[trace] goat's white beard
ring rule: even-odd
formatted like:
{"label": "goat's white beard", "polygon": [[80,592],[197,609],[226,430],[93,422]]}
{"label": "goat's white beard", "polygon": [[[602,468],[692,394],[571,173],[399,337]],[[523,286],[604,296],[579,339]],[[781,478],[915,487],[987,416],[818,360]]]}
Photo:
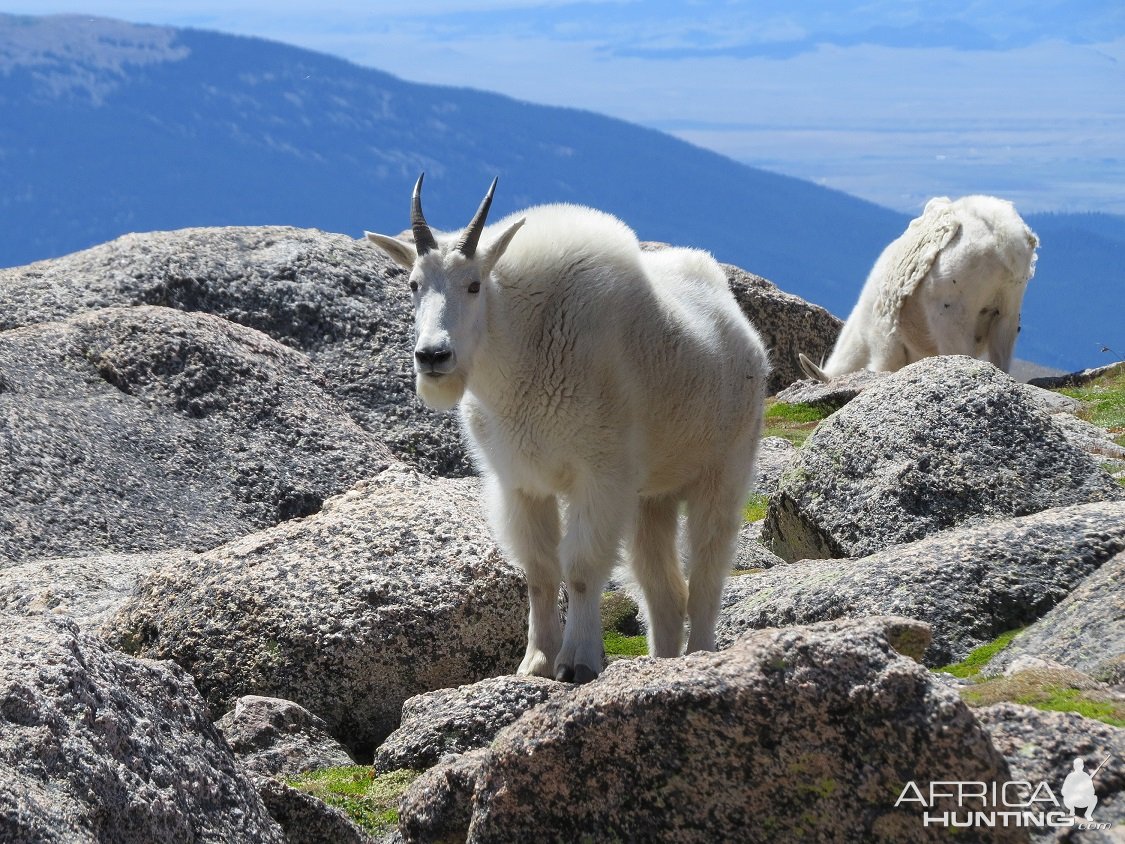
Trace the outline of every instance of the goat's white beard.
{"label": "goat's white beard", "polygon": [[429,409],[441,412],[448,411],[457,405],[464,394],[466,387],[466,378],[461,369],[436,378],[432,376],[416,374],[416,392]]}

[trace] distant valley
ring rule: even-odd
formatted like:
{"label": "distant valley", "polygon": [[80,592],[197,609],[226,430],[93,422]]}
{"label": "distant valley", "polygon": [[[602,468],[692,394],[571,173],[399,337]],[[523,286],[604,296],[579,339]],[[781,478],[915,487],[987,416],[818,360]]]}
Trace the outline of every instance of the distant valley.
{"label": "distant valley", "polygon": [[[427,171],[427,215],[437,227],[453,228],[466,223],[492,175],[500,175],[495,216],[538,202],[572,201],[604,208],[631,223],[641,238],[704,247],[721,259],[770,278],[784,289],[846,316],[875,256],[909,221],[899,213],[799,180],[754,169],[663,134],[589,112],[539,106],[483,92],[415,84],[321,54],[262,40],[69,17],[0,17],[0,266],[16,265],[85,248],[127,232],[195,226],[285,224],[359,235],[364,228],[395,231],[406,227],[410,186],[421,170]],[[1125,218],[1110,215],[1040,214],[1026,217],[1043,241],[1038,272],[1029,289],[1017,356],[1050,366],[1076,370],[1125,355]]]}

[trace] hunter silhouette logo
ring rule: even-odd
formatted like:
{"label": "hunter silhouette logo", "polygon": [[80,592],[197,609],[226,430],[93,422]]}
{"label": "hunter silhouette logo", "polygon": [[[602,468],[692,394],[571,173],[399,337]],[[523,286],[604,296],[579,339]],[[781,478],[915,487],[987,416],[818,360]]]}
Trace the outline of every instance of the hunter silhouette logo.
{"label": "hunter silhouette logo", "polygon": [[1035,784],[1028,781],[1015,780],[1002,783],[973,781],[931,781],[925,789],[913,781],[906,783],[895,803],[896,808],[914,806],[922,811],[921,822],[926,827],[972,828],[977,827],[1072,828],[1077,830],[1108,829],[1109,823],[1095,823],[1093,816],[1098,800],[1093,781],[1113,756],[1109,755],[1090,774],[1085,771],[1086,761],[1081,757],[1074,759],[1071,772],[1066,776],[1058,796],[1045,780]]}
{"label": "hunter silhouette logo", "polygon": [[1077,815],[1077,808],[1085,808],[1084,819],[1092,822],[1092,813],[1098,802],[1093,783],[1093,779],[1112,757],[1108,756],[1095,770],[1093,774],[1087,774],[1084,770],[1084,760],[1080,757],[1075,759],[1073,763],[1073,771],[1066,777],[1061,790],[1064,805],[1069,809],[1072,815]]}

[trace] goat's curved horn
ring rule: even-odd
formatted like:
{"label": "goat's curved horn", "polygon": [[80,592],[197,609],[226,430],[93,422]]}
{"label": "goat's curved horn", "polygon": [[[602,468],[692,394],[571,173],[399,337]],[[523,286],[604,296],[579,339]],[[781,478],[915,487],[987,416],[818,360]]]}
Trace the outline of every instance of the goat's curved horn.
{"label": "goat's curved horn", "polygon": [[424,176],[424,171],[419,177],[413,190],[411,213],[411,225],[414,238],[416,251],[419,256],[423,255],[432,250],[437,248],[437,243],[423,215],[421,204],[421,192]]}
{"label": "goat's curved horn", "polygon": [[456,248],[464,255],[470,259],[474,256],[493,198],[498,178],[494,178],[485,197],[472,220],[458,243]]}

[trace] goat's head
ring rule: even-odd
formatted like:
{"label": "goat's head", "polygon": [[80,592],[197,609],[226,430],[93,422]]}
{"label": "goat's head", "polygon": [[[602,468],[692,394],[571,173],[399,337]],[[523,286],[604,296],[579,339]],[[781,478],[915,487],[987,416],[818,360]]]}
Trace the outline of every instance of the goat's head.
{"label": "goat's head", "polygon": [[413,244],[392,237],[368,232],[365,237],[381,247],[399,264],[410,271],[409,283],[413,298],[415,317],[414,367],[418,394],[428,406],[436,410],[448,410],[459,402],[467,386],[475,353],[485,329],[488,298],[493,295],[492,270],[523,222],[518,220],[482,246],[480,242],[496,185],[494,180],[472,221],[462,232],[437,238],[426,223],[421,206],[422,173],[415,186],[412,199],[411,222],[414,239]]}

